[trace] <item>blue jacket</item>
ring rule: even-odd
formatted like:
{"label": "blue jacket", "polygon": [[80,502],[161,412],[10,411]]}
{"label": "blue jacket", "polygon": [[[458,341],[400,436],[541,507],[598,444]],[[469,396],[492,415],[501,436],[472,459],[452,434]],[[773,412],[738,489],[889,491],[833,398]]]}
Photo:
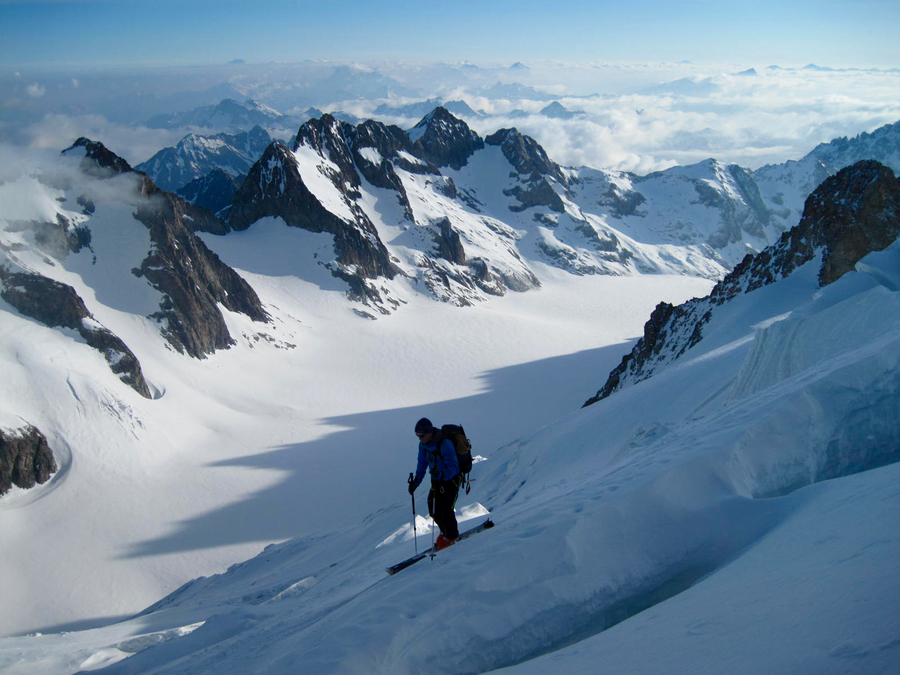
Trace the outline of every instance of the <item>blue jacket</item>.
{"label": "blue jacket", "polygon": [[444,438],[439,451],[435,442],[427,444],[420,441],[419,445],[417,469],[413,485],[417,488],[423,479],[427,468],[430,470],[432,481],[449,481],[456,477],[460,472],[455,446],[451,440]]}

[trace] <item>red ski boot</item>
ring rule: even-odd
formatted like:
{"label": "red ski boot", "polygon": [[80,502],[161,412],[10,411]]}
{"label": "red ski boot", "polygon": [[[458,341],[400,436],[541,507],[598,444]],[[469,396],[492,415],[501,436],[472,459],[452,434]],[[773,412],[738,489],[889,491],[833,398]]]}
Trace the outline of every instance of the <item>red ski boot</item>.
{"label": "red ski boot", "polygon": [[446,539],[442,533],[437,538],[436,542],[434,547],[437,552],[452,545],[458,541],[458,539]]}

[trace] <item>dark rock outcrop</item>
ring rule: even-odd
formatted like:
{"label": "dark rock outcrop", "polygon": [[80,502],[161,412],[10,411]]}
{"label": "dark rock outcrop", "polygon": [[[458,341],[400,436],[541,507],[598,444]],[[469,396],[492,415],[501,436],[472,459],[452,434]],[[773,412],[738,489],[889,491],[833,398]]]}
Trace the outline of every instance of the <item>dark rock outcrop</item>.
{"label": "dark rock outcrop", "polygon": [[101,352],[112,370],[123,381],[144,397],[152,398],[137,358],[120,338],[98,323],[87,309],[82,299],[73,287],[37,274],[9,272],[0,266],[0,296],[22,314],[50,327],[61,327],[76,330],[88,345]]}
{"label": "dark rock outcrop", "polygon": [[806,202],[803,218],[796,231],[792,231],[790,247],[799,248],[805,240],[805,245],[823,249],[823,264],[818,277],[823,286],[833,282],[852,269],[860,259],[870,252],[884,249],[897,238],[900,227],[900,184],[891,170],[874,161],[864,161],[844,170],[826,181]]}
{"label": "dark rock outcrop", "polygon": [[521,134],[516,128],[499,130],[483,139],[487,145],[500,146],[503,154],[519,175],[528,177],[534,181],[544,176],[555,178],[563,187],[568,185],[567,179],[560,166],[550,159],[543,148],[532,137]]}
{"label": "dark rock outcrop", "polygon": [[466,255],[459,234],[452,227],[449,218],[443,218],[435,224],[439,227],[439,231],[435,236],[436,242],[438,246],[437,256],[454,264],[461,265],[466,265]]}
{"label": "dark rock outcrop", "polygon": [[57,463],[45,437],[35,426],[28,425],[23,428],[11,431],[0,428],[0,495],[5,494],[14,486],[27,489],[46,482],[58,469]]}
{"label": "dark rock outcrop", "polygon": [[821,184],[806,201],[803,217],[798,225],[782,235],[778,242],[754,256],[749,255],[704,298],[689,301],[676,307],[660,302],[645,326],[644,335],[609,376],[604,386],[584,406],[600,401],[627,384],[634,384],[650,377],[658,368],[679,358],[701,340],[703,326],[709,322],[716,308],[743,294],[748,293],[787,277],[801,266],[821,256],[822,262],[818,275],[820,286],[832,283],[851,270],[867,254],[884,249],[900,237],[900,183],[891,170],[874,161],[862,161],[841,171]]}
{"label": "dark rock outcrop", "polygon": [[187,216],[183,208],[184,202],[169,193],[161,192],[138,208],[135,217],[149,229],[153,249],[135,273],[146,278],[158,290],[165,294],[159,310],[153,317],[164,323],[163,334],[176,349],[198,358],[234,344],[218,306],[220,304],[231,311],[244,314],[255,321],[266,322],[268,317],[256,293],[249,284],[205,245],[186,224]]}
{"label": "dark rock outcrop", "polygon": [[522,134],[516,128],[500,130],[484,139],[486,144],[500,147],[505,157],[514,168],[520,183],[504,191],[505,195],[515,197],[520,204],[508,207],[514,212],[519,212],[531,207],[545,206],[558,213],[562,213],[565,209],[562,199],[551,184],[549,178],[564,188],[568,188],[568,181],[560,166],[550,160],[543,148],[532,138]]}
{"label": "dark rock outcrop", "polygon": [[352,133],[353,126],[338,120],[329,114],[325,114],[321,118],[309,120],[300,127],[293,149],[296,151],[301,145],[310,147],[319,155],[330,160],[337,168],[337,173],[329,177],[337,188],[351,191],[358,188],[361,183],[355,167],[351,150],[347,141],[347,134]]}
{"label": "dark rock outcrop", "polygon": [[[234,344],[217,305],[221,305],[232,311],[242,313],[256,321],[267,321],[268,317],[257,295],[247,282],[215,255],[194,233],[198,230],[221,234],[227,232],[227,226],[210,212],[190,204],[180,197],[159,189],[147,175],[132,171],[125,160],[116,161],[113,154],[98,143],[80,139],[76,145],[63,152],[70,153],[76,146],[88,149],[82,167],[100,177],[109,177],[117,172],[135,177],[135,190],[140,197],[134,217],[148,227],[152,249],[149,254],[134,271],[137,276],[142,276],[164,295],[158,312],[151,316],[163,323],[162,334],[178,351],[198,358]],[[90,160],[96,161],[102,175],[90,167]]]}
{"label": "dark rock outcrop", "polygon": [[413,145],[416,150],[416,156],[438,167],[450,167],[457,171],[465,166],[473,153],[484,148],[484,141],[463,121],[455,117],[443,107],[437,107],[414,127],[410,134],[416,139]]}
{"label": "dark rock outcrop", "polygon": [[73,145],[63,151],[63,154],[75,155],[78,151],[84,153],[81,164],[82,172],[101,177],[106,177],[119,173],[125,173],[134,171],[128,162],[105,147],[102,143],[93,141],[81,136]]}

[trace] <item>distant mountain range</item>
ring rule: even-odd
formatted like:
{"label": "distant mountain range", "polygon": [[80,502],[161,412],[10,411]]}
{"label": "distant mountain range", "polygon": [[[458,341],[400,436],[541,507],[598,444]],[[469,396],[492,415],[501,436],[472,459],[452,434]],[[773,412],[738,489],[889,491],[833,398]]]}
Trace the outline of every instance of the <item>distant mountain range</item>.
{"label": "distant mountain range", "polygon": [[[290,146],[272,140],[260,127],[245,135],[188,136],[175,148],[162,151],[137,169],[147,172],[157,183],[221,214],[224,229],[242,229],[267,216],[281,217],[287,224],[335,235],[335,253],[331,261],[318,260],[347,282],[354,298],[386,312],[398,299],[379,279],[420,278],[435,297],[465,305],[488,295],[531,288],[538,283],[528,261],[539,261],[579,274],[675,273],[721,278],[744,258],[765,248],[798,223],[807,197],[826,178],[860,159],[873,159],[900,170],[900,122],[852,139],[842,138],[819,146],[802,159],[753,171],[712,159],[645,175],[584,167],[564,168],[552,161],[537,142],[514,129],[504,129],[483,139],[444,107],[436,107],[408,132],[373,120],[356,125],[327,114],[305,121]],[[575,114],[553,104],[548,114]],[[397,208],[388,208],[383,195],[392,194]],[[405,234],[386,236],[397,227]]]}
{"label": "distant mountain range", "polygon": [[249,169],[258,159],[267,146],[272,142],[272,138],[266,130],[257,125],[248,131],[235,134],[221,133],[211,136],[188,134],[174,147],[163,149],[145,162],[138,165],[134,168],[148,174],[161,189],[174,191],[199,178],[204,177],[216,168],[234,177],[245,175]]}
{"label": "distant mountain range", "polygon": [[265,128],[282,128],[293,127],[300,123],[299,118],[281,113],[269,107],[252,100],[241,102],[227,97],[214,105],[203,105],[189,111],[155,116],[146,121],[146,125],[151,128],[170,129],[179,129],[187,127],[193,127],[223,131],[235,131],[244,130],[257,126]]}

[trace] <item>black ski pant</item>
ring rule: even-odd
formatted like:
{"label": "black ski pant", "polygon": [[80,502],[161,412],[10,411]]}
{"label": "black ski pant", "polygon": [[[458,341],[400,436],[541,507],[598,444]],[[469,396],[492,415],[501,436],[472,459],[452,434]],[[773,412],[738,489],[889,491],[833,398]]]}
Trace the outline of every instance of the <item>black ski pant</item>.
{"label": "black ski pant", "polygon": [[429,513],[446,539],[455,539],[459,537],[459,531],[454,509],[462,479],[462,474],[449,481],[433,481],[428,497],[428,505]]}

